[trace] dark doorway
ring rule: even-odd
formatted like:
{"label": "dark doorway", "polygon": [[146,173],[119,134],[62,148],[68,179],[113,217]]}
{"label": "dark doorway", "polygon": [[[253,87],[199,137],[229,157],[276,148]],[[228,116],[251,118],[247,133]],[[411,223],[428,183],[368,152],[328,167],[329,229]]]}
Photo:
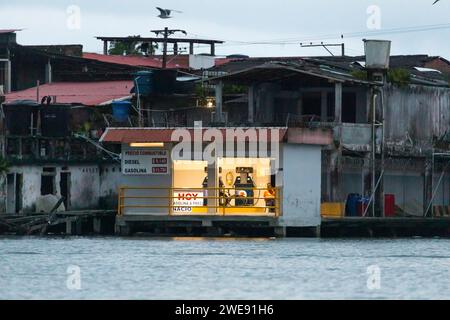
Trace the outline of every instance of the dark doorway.
{"label": "dark doorway", "polygon": [[22,191],[23,183],[23,175],[21,174],[12,173],[7,175],[7,213],[20,213],[23,208],[23,201],[22,199],[23,195]]}
{"label": "dark doorway", "polygon": [[48,167],[43,167],[43,172],[41,176],[41,195],[43,195],[56,194],[55,185],[56,168]]}
{"label": "dark doorway", "polygon": [[61,195],[64,199],[64,203],[66,210],[68,210],[70,206],[70,189],[71,173],[69,172],[61,172],[60,177],[60,185]]}
{"label": "dark doorway", "polygon": [[310,121],[315,120],[315,121],[319,121],[321,117],[321,94],[320,92],[318,93],[305,93],[303,96],[302,115],[305,116],[311,116]]}
{"label": "dark doorway", "polygon": [[343,95],[342,106],[342,121],[345,123],[356,123],[356,94],[351,92],[345,93],[344,91]]}

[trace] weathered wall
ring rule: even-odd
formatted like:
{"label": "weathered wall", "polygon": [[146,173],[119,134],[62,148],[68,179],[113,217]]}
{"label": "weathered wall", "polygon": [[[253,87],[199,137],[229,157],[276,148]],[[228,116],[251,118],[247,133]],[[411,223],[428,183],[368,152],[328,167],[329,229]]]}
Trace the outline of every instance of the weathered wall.
{"label": "weathered wall", "polygon": [[450,127],[450,89],[446,88],[442,88],[410,85],[408,88],[401,88],[390,85],[385,88],[385,114],[386,122],[385,133],[387,144],[408,145],[411,140],[416,148],[428,149],[432,144],[433,137],[439,138],[445,135]]}
{"label": "weathered wall", "polygon": [[321,222],[320,214],[321,192],[321,146],[315,146],[288,144],[284,144],[283,149],[283,216],[281,219],[281,224],[286,226],[305,227],[310,227],[319,226]]}
{"label": "weathered wall", "polygon": [[[107,173],[101,176],[99,165],[78,165],[74,166],[69,166],[65,168],[64,172],[70,172],[70,210],[99,209],[102,197],[110,197],[110,204],[107,208],[113,207],[117,201],[117,187],[120,174],[120,165],[110,165]],[[14,166],[10,168],[9,173],[17,173],[23,175],[22,195],[22,202],[23,212],[34,212],[34,208],[36,201],[41,194],[41,178],[44,167],[51,167],[56,168],[55,181],[55,186],[56,196],[61,197],[61,174],[63,167],[54,165],[36,166],[28,165],[26,166]],[[14,201],[9,201],[9,208],[6,210],[12,212],[14,205]]]}

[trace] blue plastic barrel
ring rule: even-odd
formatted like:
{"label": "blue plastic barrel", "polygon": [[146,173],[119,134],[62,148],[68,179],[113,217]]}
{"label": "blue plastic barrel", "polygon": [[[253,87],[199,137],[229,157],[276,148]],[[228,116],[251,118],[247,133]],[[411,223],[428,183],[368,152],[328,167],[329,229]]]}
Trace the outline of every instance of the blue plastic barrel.
{"label": "blue plastic barrel", "polygon": [[127,101],[114,101],[112,104],[112,108],[113,116],[114,120],[120,122],[126,122],[130,113],[131,107],[131,102]]}
{"label": "blue plastic barrel", "polygon": [[361,195],[357,194],[349,194],[347,199],[346,208],[346,216],[353,217],[357,217],[358,215],[358,206],[361,201]]}
{"label": "blue plastic barrel", "polygon": [[134,91],[135,93],[140,95],[147,96],[153,93],[153,77],[154,75],[152,71],[139,71],[134,74],[135,89]]}

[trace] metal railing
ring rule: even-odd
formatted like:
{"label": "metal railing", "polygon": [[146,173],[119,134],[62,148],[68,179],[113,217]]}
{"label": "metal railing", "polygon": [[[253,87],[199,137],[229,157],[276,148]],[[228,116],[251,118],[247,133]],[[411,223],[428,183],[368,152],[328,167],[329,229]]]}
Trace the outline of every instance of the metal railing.
{"label": "metal railing", "polygon": [[[270,216],[277,217],[281,216],[281,188],[275,187],[271,188],[271,192],[270,196],[266,194],[267,188],[227,188],[223,187],[215,188],[176,188],[146,187],[128,187],[124,186],[119,188],[118,205],[118,215],[121,216],[125,215],[129,209],[141,209],[145,212],[132,212],[136,213],[161,215],[165,214],[169,215],[220,215],[224,216],[231,215],[237,215]],[[240,196],[239,191],[249,192],[252,196]],[[178,203],[175,201],[182,201],[188,198],[187,203]],[[191,206],[188,201],[198,201]]]}

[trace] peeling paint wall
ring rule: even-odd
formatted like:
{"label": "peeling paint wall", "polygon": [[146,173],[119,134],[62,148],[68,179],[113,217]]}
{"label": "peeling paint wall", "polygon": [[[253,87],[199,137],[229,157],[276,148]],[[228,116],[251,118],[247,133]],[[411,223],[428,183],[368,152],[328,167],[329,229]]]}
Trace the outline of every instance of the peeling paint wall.
{"label": "peeling paint wall", "polygon": [[401,88],[390,85],[385,87],[385,113],[386,123],[385,134],[387,142],[403,145],[407,144],[412,140],[415,145],[419,145],[428,148],[432,145],[433,137],[439,138],[445,135],[450,127],[450,89],[446,88],[442,88],[410,85],[408,88]]}
{"label": "peeling paint wall", "polygon": [[[26,213],[34,212],[36,200],[41,196],[41,177],[43,172],[43,168],[55,168],[55,192],[56,196],[61,197],[61,172],[65,172],[70,173],[70,210],[84,210],[107,209],[114,208],[117,201],[118,178],[120,175],[120,164],[106,166],[108,169],[101,175],[99,165],[80,165],[63,167],[60,165],[50,165],[36,166],[31,165],[25,166],[14,166],[10,168],[9,173],[17,173],[23,175],[22,195],[22,211]],[[101,208],[101,199],[108,196],[112,205],[105,208]]]}

